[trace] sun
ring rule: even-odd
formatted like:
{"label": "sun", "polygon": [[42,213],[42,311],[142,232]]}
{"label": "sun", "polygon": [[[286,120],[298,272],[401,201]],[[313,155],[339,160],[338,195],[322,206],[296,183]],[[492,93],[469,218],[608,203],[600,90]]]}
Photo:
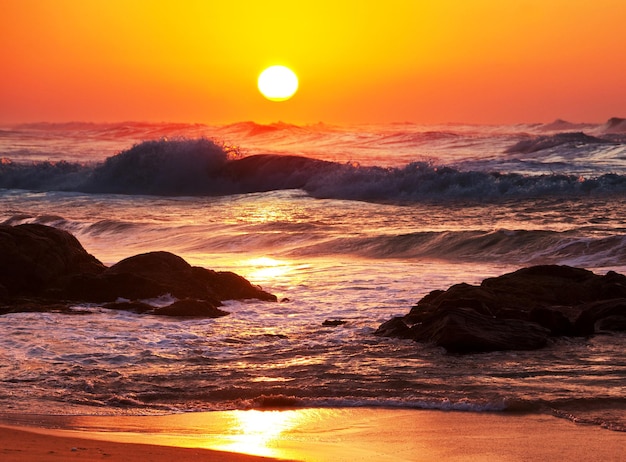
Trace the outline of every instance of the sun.
{"label": "sun", "polygon": [[267,68],[258,76],[258,88],[262,95],[269,100],[274,101],[284,101],[289,99],[294,95],[298,88],[298,79],[295,73],[290,69],[284,66],[276,65]]}

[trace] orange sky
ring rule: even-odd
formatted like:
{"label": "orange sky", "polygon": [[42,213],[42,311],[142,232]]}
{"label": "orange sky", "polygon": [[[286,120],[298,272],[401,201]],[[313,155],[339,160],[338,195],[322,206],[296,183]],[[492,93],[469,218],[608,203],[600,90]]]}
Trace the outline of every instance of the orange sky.
{"label": "orange sky", "polygon": [[[259,1],[223,0],[0,0],[0,123],[39,121],[175,121],[217,124],[241,121],[309,123],[355,123],[409,121],[421,123],[453,122],[490,123],[547,122],[560,118],[576,122],[601,122],[612,116],[626,117],[626,2],[622,0],[389,0],[370,2],[346,0],[269,0]],[[300,91],[288,102],[269,102],[256,89],[256,78],[264,67],[279,63],[291,67],[300,77]]]}

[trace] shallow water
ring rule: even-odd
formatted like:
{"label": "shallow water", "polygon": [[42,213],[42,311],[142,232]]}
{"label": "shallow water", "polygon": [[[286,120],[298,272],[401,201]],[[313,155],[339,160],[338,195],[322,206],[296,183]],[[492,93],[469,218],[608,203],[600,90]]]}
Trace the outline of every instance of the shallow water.
{"label": "shallow water", "polygon": [[[460,282],[472,283],[532,264],[555,263],[586,267],[602,274],[610,269],[626,273],[626,223],[621,179],[625,144],[585,144],[580,141],[527,153],[505,151],[521,141],[546,135],[539,127],[446,127],[446,131],[409,126],[350,129],[279,126],[263,131],[256,124],[224,127],[138,125],[72,128],[15,129],[18,134],[3,132],[0,155],[24,163],[37,178],[45,178],[45,164],[29,162],[46,158],[74,161],[81,157],[99,161],[143,137],[220,134],[249,143],[251,154],[275,145],[274,153],[293,152],[333,161],[351,161],[347,179],[358,180],[354,189],[330,180],[323,184],[329,198],[316,189],[323,177],[313,177],[304,189],[283,189],[217,196],[164,196],[11,188],[0,191],[0,221],[10,224],[35,222],[60,227],[75,234],[87,250],[108,265],[141,252],[168,249],[195,265],[237,272],[288,302],[229,302],[225,308],[232,314],[219,319],[181,321],[105,310],[95,305],[76,306],[77,315],[21,313],[0,318],[0,403],[6,411],[57,414],[143,414],[284,406],[370,406],[497,411],[544,411],[617,429],[626,429],[626,337],[622,334],[558,340],[541,351],[454,356],[429,345],[372,336],[379,324],[393,316],[404,314],[426,293]],[[433,166],[413,174],[402,165],[428,156],[446,164],[445,182]],[[442,190],[440,195],[402,190],[435,175]],[[519,184],[515,195],[493,192],[492,171],[509,176],[507,185]],[[608,176],[602,186],[579,188],[596,177],[569,182],[584,172]],[[565,180],[549,176],[535,181],[557,164]],[[373,198],[351,196],[368,188],[378,194]],[[344,320],[345,326],[323,327],[324,320]],[[0,183],[15,173],[0,170]],[[371,171],[352,164],[379,165]],[[596,135],[602,127],[589,127]]]}

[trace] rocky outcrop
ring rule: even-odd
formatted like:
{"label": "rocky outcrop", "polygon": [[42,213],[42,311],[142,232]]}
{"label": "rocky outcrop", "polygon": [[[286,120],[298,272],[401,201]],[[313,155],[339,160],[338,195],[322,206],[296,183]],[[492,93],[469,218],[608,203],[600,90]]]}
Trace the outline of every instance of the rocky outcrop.
{"label": "rocky outcrop", "polygon": [[63,297],[70,299],[97,302],[110,302],[120,298],[132,300],[154,298],[164,294],[169,294],[180,299],[186,298],[210,301],[219,306],[223,300],[236,299],[257,299],[267,301],[276,301],[276,297],[253,285],[244,278],[231,272],[219,272],[189,265],[184,259],[168,252],[159,251],[137,255],[123,260],[97,275],[85,274],[74,275],[66,281]]}
{"label": "rocky outcrop", "polygon": [[[127,258],[108,268],[87,252],[73,236],[65,231],[42,225],[28,224],[16,226],[0,226],[0,314],[19,311],[33,311],[62,310],[71,303],[106,303],[105,307],[159,315],[217,317],[228,313],[217,308],[225,300],[259,299],[265,301],[276,301],[276,297],[233,272],[219,272],[189,265],[184,259],[168,252],[152,252]],[[179,300],[169,306],[157,308],[139,300],[159,297],[168,294]]]}
{"label": "rocky outcrop", "polygon": [[445,291],[437,290],[425,296],[405,316],[394,318],[382,324],[375,333],[380,336],[404,338],[433,343],[455,353],[463,353],[498,350],[524,350],[540,348],[547,344],[551,336],[590,336],[598,331],[624,330],[626,318],[626,277],[611,271],[602,277],[584,269],[553,265],[525,268],[499,277],[486,279],[478,286],[466,284],[456,284]]}
{"label": "rocky outcrop", "polygon": [[95,276],[103,272],[107,268],[94,257],[87,253],[75,237],[64,231],[46,226],[34,224],[26,224],[17,226],[0,225],[0,284],[3,288],[2,292],[5,297],[22,296],[43,296],[46,291],[54,290],[56,283],[62,278],[82,274]]}

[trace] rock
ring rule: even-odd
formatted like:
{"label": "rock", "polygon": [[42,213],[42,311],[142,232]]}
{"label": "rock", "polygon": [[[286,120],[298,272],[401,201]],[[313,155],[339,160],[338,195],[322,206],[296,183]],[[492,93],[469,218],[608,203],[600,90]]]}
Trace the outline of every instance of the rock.
{"label": "rock", "polygon": [[497,298],[489,291],[479,286],[474,286],[463,283],[451,286],[447,291],[434,291],[427,295],[414,306],[406,317],[407,323],[414,324],[421,321],[429,316],[435,311],[462,307],[467,308],[471,308],[488,316],[492,316],[499,306]]}
{"label": "rock", "polygon": [[322,326],[329,327],[334,327],[347,324],[347,321],[341,320],[325,320],[322,324]]}
{"label": "rock", "polygon": [[73,310],[71,306],[65,303],[61,303],[47,300],[43,300],[35,298],[30,299],[28,298],[21,298],[10,303],[1,305],[0,308],[0,315],[3,315],[13,313],[38,312],[50,312],[72,314],[77,314],[77,311]]}
{"label": "rock", "polygon": [[500,305],[505,303],[511,307],[528,310],[537,307],[557,305],[573,305],[592,300],[596,298],[594,286],[600,277],[588,270],[566,266],[548,265],[542,265],[522,269],[499,277],[486,279],[481,283],[481,287],[488,291],[496,297]]}
{"label": "rock", "polygon": [[457,284],[444,291],[434,291],[422,298],[404,317],[394,318],[382,324],[376,331],[376,335],[411,339],[422,342],[430,342],[457,353],[498,350],[524,350],[538,348],[546,345],[550,336],[580,336],[593,335],[596,329],[609,330],[621,330],[626,313],[626,277],[612,271],[601,277],[585,269],[553,265],[543,265],[526,268],[494,278],[485,279],[480,285]]}
{"label": "rock", "polygon": [[[604,319],[609,318],[626,316],[626,298],[618,298],[620,299],[603,300],[582,305],[581,314],[575,322],[575,330],[578,335],[592,335],[595,331],[597,324]],[[606,328],[610,323],[602,323],[605,327],[603,330],[611,330]]]}
{"label": "rock", "polygon": [[455,308],[439,312],[427,323],[415,326],[411,329],[414,340],[433,343],[438,346],[444,347],[448,352],[459,353],[481,352],[499,350],[528,350],[540,348],[546,345],[550,331],[537,324],[517,319],[500,319],[484,315],[470,308]]}
{"label": "rock", "polygon": [[215,318],[225,316],[229,314],[228,312],[218,309],[215,305],[208,301],[202,300],[185,299],[183,300],[179,300],[167,306],[154,309],[151,313],[155,315],[179,317],[192,317]]}
{"label": "rock", "polygon": [[611,331],[626,331],[626,316],[619,316],[609,316],[601,319],[595,324],[595,328],[597,332]]}
{"label": "rock", "polygon": [[103,308],[114,310],[128,311],[140,314],[151,312],[155,309],[153,306],[143,302],[137,300],[133,301],[121,301],[110,303],[104,304]]}
{"label": "rock", "polygon": [[[189,265],[183,258],[168,252],[151,252],[127,258],[108,268],[91,255],[87,253],[75,237],[65,231],[42,225],[25,225],[13,226],[0,225],[0,314],[19,311],[48,311],[62,303],[76,302],[81,303],[108,303],[105,307],[113,309],[123,309],[139,313],[149,313],[172,316],[195,316],[218,317],[229,313],[216,309],[225,300],[237,300],[256,299],[264,301],[278,301],[275,296],[252,284],[244,278],[232,272],[219,272]],[[167,307],[157,309],[139,300],[155,298],[168,294],[181,300]]]}
{"label": "rock", "polygon": [[137,255],[123,260],[106,270],[99,278],[106,281],[110,296],[134,299],[141,298],[153,298],[168,293],[178,298],[192,298],[212,301],[218,307],[223,300],[234,300],[257,299],[265,301],[277,301],[276,296],[264,291],[259,287],[253,285],[243,277],[231,272],[220,272],[198,267],[193,267],[180,257],[171,253],[160,251]]}
{"label": "rock", "polygon": [[[118,292],[117,296],[127,298],[153,298],[168,293],[177,298],[191,297],[200,299],[213,298],[217,301],[207,286],[195,278],[191,266],[183,258],[168,252],[159,251],[136,255],[122,260],[109,268],[101,276],[109,280]],[[127,278],[131,279],[131,284],[125,284]]]}
{"label": "rock", "polygon": [[575,334],[574,324],[571,321],[563,312],[555,308],[539,307],[530,311],[529,315],[529,319],[534,322],[549,330],[552,336],[567,336]]}
{"label": "rock", "polygon": [[86,251],[74,236],[62,230],[38,224],[23,224],[16,226],[0,225],[0,283],[4,288],[5,296],[25,296],[41,295],[48,291],[54,292],[66,277],[78,274],[98,275],[106,269],[104,265]]}
{"label": "rock", "polygon": [[192,267],[192,274],[195,279],[210,288],[210,291],[220,300],[238,300],[255,299],[263,301],[267,301],[276,302],[278,297],[263,290],[258,286],[252,284],[243,277],[232,272],[222,271],[219,272],[199,267]]}
{"label": "rock", "polygon": [[405,322],[403,317],[395,317],[380,325],[374,334],[378,336],[387,337],[403,338],[408,339],[414,337],[414,333],[410,328]]}
{"label": "rock", "polygon": [[598,285],[599,299],[611,299],[626,298],[626,276],[610,270],[601,280]]}

